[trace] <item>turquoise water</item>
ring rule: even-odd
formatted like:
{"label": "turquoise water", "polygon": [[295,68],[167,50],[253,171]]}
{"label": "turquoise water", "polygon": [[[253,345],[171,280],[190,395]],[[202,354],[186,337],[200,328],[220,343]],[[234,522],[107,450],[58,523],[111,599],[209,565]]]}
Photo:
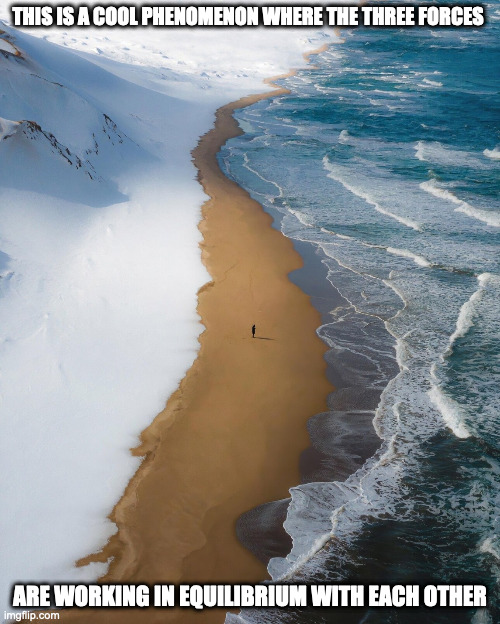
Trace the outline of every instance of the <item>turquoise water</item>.
{"label": "turquoise water", "polygon": [[326,466],[333,456],[335,423],[369,414],[382,441],[381,448],[346,479],[313,480],[295,489],[285,526],[295,541],[290,556],[271,560],[269,568],[274,577],[309,582],[475,583],[488,585],[488,609],[389,610],[377,609],[339,612],[258,610],[243,613],[244,621],[273,622],[416,622],[500,622],[498,597],[500,484],[500,149],[498,96],[500,4],[487,4],[488,25],[480,29],[360,29],[344,33],[345,41],[315,58],[317,69],[308,68],[283,82],[291,92],[239,111],[237,117],[246,134],[230,141],[221,152],[220,161],[230,177],[249,190],[276,219],[277,226],[290,238],[311,243],[328,271],[328,286],[341,294],[343,303],[331,311],[318,333],[331,348],[328,358],[338,375],[339,399],[333,399],[312,441]]}

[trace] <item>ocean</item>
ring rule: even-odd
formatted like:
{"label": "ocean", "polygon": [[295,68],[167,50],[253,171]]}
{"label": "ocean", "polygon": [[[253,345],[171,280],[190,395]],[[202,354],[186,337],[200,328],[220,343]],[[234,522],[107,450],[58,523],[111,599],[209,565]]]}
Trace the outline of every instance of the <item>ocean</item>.
{"label": "ocean", "polygon": [[315,64],[280,82],[291,93],[260,102],[235,113],[244,134],[229,141],[218,156],[225,173],[250,192],[274,218],[274,225],[317,259],[324,287],[311,299],[321,312],[323,323],[317,331],[328,346],[329,373],[338,390],[329,397],[329,411],[312,417],[308,426],[312,444],[303,473],[303,484],[293,489],[285,526],[294,543],[290,555],[272,558],[268,566],[274,581],[312,583],[485,584],[488,589],[488,608],[386,609],[248,609],[226,621],[251,622],[415,622],[492,623],[500,621],[498,586],[500,578],[499,498],[500,486],[500,240],[498,88],[500,10],[498,2],[486,4],[487,24],[480,29],[440,28],[378,29],[361,28],[342,33],[345,41],[312,58]]}

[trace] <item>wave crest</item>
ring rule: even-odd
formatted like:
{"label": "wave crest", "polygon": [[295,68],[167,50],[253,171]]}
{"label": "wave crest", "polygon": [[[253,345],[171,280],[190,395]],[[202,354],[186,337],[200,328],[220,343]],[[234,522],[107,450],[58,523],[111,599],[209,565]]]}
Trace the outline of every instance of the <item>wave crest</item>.
{"label": "wave crest", "polygon": [[399,222],[404,225],[417,231],[422,231],[422,225],[406,217],[393,213],[381,205],[372,197],[364,191],[355,187],[344,179],[338,172],[334,166],[330,162],[326,155],[323,159],[323,167],[329,172],[327,176],[343,185],[346,189],[372,206],[379,212]]}
{"label": "wave crest", "polygon": [[491,159],[498,160],[500,160],[500,151],[497,147],[492,150],[486,149],[482,153],[487,157]]}
{"label": "wave crest", "polygon": [[458,198],[455,194],[448,190],[439,186],[437,180],[433,178],[431,180],[424,182],[419,185],[424,191],[438,198],[451,202],[456,205],[455,211],[463,213],[492,227],[500,227],[500,214],[477,208],[465,201]]}

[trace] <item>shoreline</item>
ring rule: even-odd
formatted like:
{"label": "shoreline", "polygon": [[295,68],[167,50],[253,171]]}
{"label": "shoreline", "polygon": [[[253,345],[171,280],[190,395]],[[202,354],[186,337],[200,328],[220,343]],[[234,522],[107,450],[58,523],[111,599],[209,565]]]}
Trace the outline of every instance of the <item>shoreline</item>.
{"label": "shoreline", "polygon": [[[310,417],[326,408],[327,397],[333,389],[326,377],[325,345],[315,333],[322,320],[308,297],[288,276],[303,264],[290,239],[272,227],[272,218],[244,190],[225,176],[217,162],[217,152],[228,139],[243,133],[232,115],[234,111],[264,99],[289,92],[273,82],[294,72],[266,80],[275,90],[246,97],[217,109],[214,127],[204,135],[192,153],[200,182],[209,198],[203,205],[200,224],[202,260],[213,279],[199,290],[197,310],[205,329],[201,335],[198,356],[161,413],[141,435],[141,443],[131,453],[145,457],[110,516],[119,529],[101,551],[79,560],[78,565],[111,560],[110,568],[100,582],[182,583],[188,582],[259,582],[268,577],[266,567],[241,545],[236,536],[235,523],[241,514],[262,504],[287,497],[289,488],[300,483],[299,458],[310,443],[306,425]],[[207,611],[141,609],[141,621],[190,621],[202,615],[204,622],[223,622],[226,608]],[[91,609],[93,621],[99,621],[100,612],[107,622],[136,622],[138,612],[134,608],[115,612]],[[85,621],[85,615],[67,611],[63,617],[70,621]],[[256,341],[251,338],[250,326],[257,323]],[[326,45],[304,57],[324,50]]]}

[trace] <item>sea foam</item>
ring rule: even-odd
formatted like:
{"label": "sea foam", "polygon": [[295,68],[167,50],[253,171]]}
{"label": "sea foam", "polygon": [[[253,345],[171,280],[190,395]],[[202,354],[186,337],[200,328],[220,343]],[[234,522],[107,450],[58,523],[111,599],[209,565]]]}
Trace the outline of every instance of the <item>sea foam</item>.
{"label": "sea foam", "polygon": [[487,162],[478,158],[474,153],[446,146],[437,141],[427,141],[421,140],[416,142],[414,146],[415,152],[415,157],[420,161],[438,164],[448,167],[449,166],[454,167],[459,166],[469,168],[483,169],[489,166]]}
{"label": "sea foam", "polygon": [[386,249],[388,253],[402,257],[408,258],[412,260],[419,266],[423,267],[427,267],[432,266],[430,262],[422,256],[414,253],[408,250],[389,247]]}
{"label": "sea foam", "polygon": [[458,438],[467,438],[471,436],[471,433],[468,429],[465,423],[466,413],[457,402],[443,392],[439,385],[433,384],[428,392],[429,397],[442,416],[444,422]]}
{"label": "sea foam", "polygon": [[436,81],[431,80],[427,78],[425,78],[423,79],[423,83],[421,86],[431,87],[435,87],[440,88],[438,87],[443,87],[443,83]]}
{"label": "sea foam", "polygon": [[326,175],[343,185],[347,190],[359,197],[375,208],[379,212],[389,217],[414,230],[418,231],[422,231],[422,225],[413,220],[401,215],[396,214],[384,207],[365,191],[354,186],[345,180],[345,178],[340,175],[337,170],[330,162],[326,156],[323,159],[323,167],[330,172]]}
{"label": "sea foam", "polygon": [[497,148],[492,149],[494,150],[486,149],[482,153],[486,156],[491,159],[498,160],[500,159],[500,150]]}
{"label": "sea foam", "polygon": [[474,317],[477,311],[477,307],[484,293],[488,286],[499,281],[498,277],[492,274],[486,273],[482,273],[478,278],[479,287],[471,296],[469,300],[463,304],[458,317],[455,330],[450,337],[448,349],[444,354],[444,356],[450,355],[453,349],[453,346],[458,339],[464,337],[474,324]]}
{"label": "sea foam", "polygon": [[430,194],[441,199],[451,202],[456,205],[455,211],[463,213],[475,219],[483,222],[492,227],[500,227],[500,214],[477,208],[466,202],[458,198],[455,194],[448,190],[439,186],[438,182],[434,178],[420,184],[420,188]]}

